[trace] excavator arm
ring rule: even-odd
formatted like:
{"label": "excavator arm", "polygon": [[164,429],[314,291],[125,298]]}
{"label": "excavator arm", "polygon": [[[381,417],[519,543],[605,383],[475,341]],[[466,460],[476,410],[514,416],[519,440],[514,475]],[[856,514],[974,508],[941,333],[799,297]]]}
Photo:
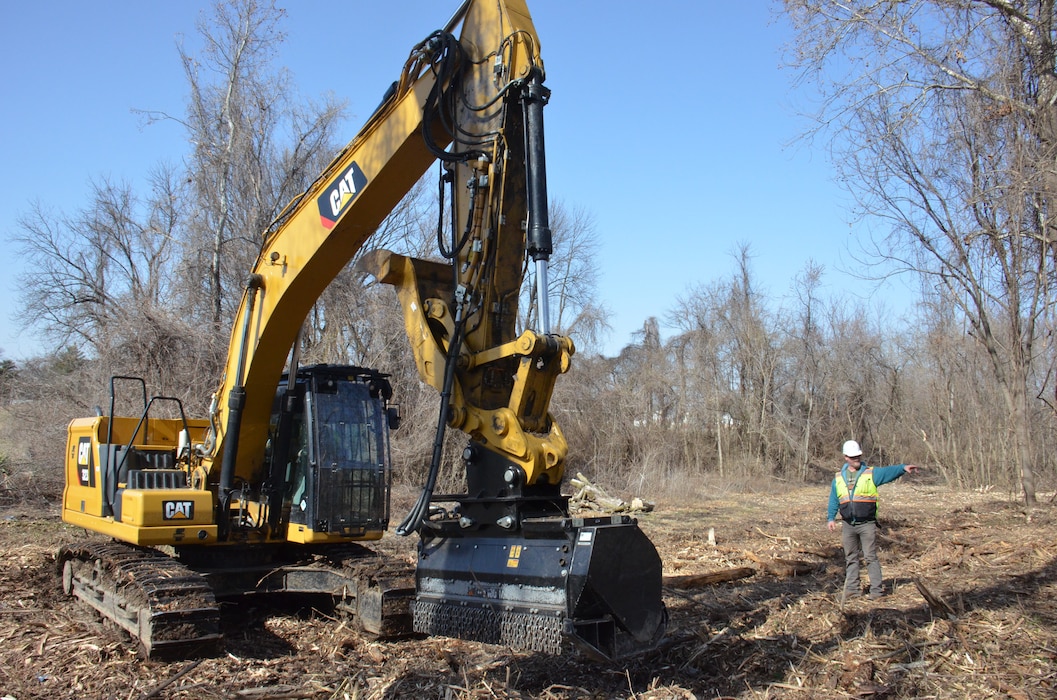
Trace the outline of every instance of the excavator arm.
{"label": "excavator arm", "polygon": [[[428,39],[414,48],[400,75],[375,113],[306,192],[289,204],[267,233],[260,252],[249,276],[234,322],[222,384],[214,395],[210,437],[203,466],[211,481],[218,481],[223,512],[236,482],[256,482],[269,430],[269,419],[277,385],[305,318],[327,285],[339,274],[437,157],[429,146],[436,140],[445,145],[446,132],[432,124],[423,133],[423,116],[431,96],[439,92],[436,45]],[[466,10],[465,4],[449,23],[448,30]]]}
{"label": "excavator arm", "polygon": [[[570,338],[549,334],[545,309],[537,330],[517,332],[518,308],[527,255],[533,259],[542,289],[539,299],[546,300],[546,266],[552,247],[548,220],[542,110],[548,98],[536,32],[523,2],[510,1],[504,4],[474,3],[469,7],[458,46],[460,73],[440,107],[442,120],[451,125],[452,149],[444,155],[451,201],[450,236],[438,231],[445,263],[413,259],[377,250],[360,262],[381,281],[396,286],[404,311],[406,328],[422,378],[447,397],[441,422],[469,434],[482,451],[515,472],[518,484],[558,486],[561,482],[567,450],[566,441],[548,409],[555,378],[568,370],[574,347]],[[485,466],[482,474],[497,472],[495,466]]]}
{"label": "excavator arm", "polygon": [[[572,518],[561,486],[568,445],[549,408],[556,378],[568,371],[575,349],[571,339],[551,332],[547,304],[547,267],[552,245],[548,218],[543,110],[549,98],[537,34],[522,0],[469,3],[457,52],[459,67],[436,111],[427,106],[427,115],[438,115],[453,143],[443,156],[450,204],[450,233],[437,232],[444,262],[415,259],[379,250],[361,258],[361,267],[396,288],[421,378],[441,392],[441,403],[431,462],[421,498],[397,532],[421,535],[413,610],[416,630],[555,653],[570,643],[594,655],[611,658],[648,649],[662,637],[667,616],[661,598],[661,565],[655,549],[630,517]],[[446,427],[458,429],[469,437],[462,454],[467,491],[452,495],[434,494]],[[518,303],[528,267],[535,266],[537,328],[518,331]]]}

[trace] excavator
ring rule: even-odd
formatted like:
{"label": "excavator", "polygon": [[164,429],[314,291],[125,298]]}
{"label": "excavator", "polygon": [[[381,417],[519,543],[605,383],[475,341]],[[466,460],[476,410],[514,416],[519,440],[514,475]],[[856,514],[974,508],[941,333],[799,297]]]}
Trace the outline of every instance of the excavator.
{"label": "excavator", "polygon": [[[265,232],[233,323],[226,366],[207,418],[188,419],[177,398],[148,395],[142,379],[112,377],[109,411],[69,423],[62,518],[102,537],[63,547],[56,558],[63,589],[130,633],[148,655],[207,653],[222,646],[218,601],[255,593],[328,596],[365,631],[383,637],[413,633],[446,636],[554,654],[573,649],[607,660],[654,648],[665,632],[660,557],[633,517],[575,517],[561,488],[568,445],[549,407],[556,378],[568,371],[575,348],[571,339],[551,331],[547,295],[552,238],[548,215],[543,110],[549,99],[538,37],[524,0],[466,0],[443,27],[416,45],[376,112],[308,189],[292,201]],[[400,423],[388,374],[350,365],[299,364],[300,329],[323,289],[355,258],[358,269],[395,288],[420,378],[439,392],[439,416],[421,496],[395,532],[418,537],[416,567],[385,559],[368,546],[389,529],[391,471],[388,433]],[[429,168],[439,162],[440,217],[436,258],[427,261],[367,247],[378,226]],[[466,490],[452,494],[436,493],[449,427],[466,435],[461,457]],[[536,329],[519,331],[519,296],[530,271],[535,285]],[[141,415],[115,415],[119,395],[123,406],[143,402]]]}

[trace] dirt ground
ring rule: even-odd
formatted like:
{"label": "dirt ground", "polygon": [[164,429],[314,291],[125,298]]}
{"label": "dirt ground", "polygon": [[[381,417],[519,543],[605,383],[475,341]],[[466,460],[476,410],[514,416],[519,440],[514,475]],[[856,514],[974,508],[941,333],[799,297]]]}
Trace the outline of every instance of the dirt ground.
{"label": "dirt ground", "polygon": [[[658,548],[671,584],[664,589],[671,623],[660,648],[622,663],[602,664],[572,655],[551,657],[438,637],[381,643],[359,635],[346,620],[311,609],[287,609],[244,603],[224,609],[225,653],[214,658],[170,662],[142,661],[133,642],[61,592],[52,559],[60,544],[89,536],[60,522],[54,509],[42,515],[24,505],[0,509],[0,699],[60,698],[173,699],[221,698],[276,699],[497,698],[1008,698],[1019,700],[1057,697],[1057,510],[1052,493],[1040,495],[1040,506],[1029,515],[1013,497],[992,493],[949,493],[940,486],[903,481],[882,488],[882,561],[889,595],[877,601],[838,599],[844,570],[838,535],[824,529],[825,486],[779,494],[732,494],[703,499],[694,508],[663,506],[638,519]],[[752,575],[728,582],[686,589],[674,587],[678,577],[743,568],[752,568]],[[394,556],[406,556],[414,542],[394,535],[384,541]]]}

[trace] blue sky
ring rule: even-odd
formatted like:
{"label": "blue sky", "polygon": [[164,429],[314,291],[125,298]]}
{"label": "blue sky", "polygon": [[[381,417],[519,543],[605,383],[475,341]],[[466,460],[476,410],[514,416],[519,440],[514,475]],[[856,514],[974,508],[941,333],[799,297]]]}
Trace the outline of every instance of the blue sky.
{"label": "blue sky", "polygon": [[[652,3],[528,0],[542,45],[551,100],[545,112],[549,195],[593,215],[599,239],[599,296],[610,310],[613,331],[603,350],[611,355],[627,344],[648,316],[663,317],[690,288],[730,275],[737,245],[751,244],[756,276],[771,297],[782,297],[810,259],[825,266],[824,292],[840,294],[850,287],[878,302],[884,295],[842,272],[853,230],[847,222],[847,196],[833,184],[823,151],[789,143],[807,126],[795,113],[803,98],[792,91],[792,71],[780,68],[782,46],[791,36],[768,2],[673,1]],[[135,109],[182,114],[187,91],[178,60],[177,42],[196,47],[195,21],[209,14],[210,2],[153,2],[122,0],[96,3],[56,1],[9,4],[0,28],[0,62],[8,67],[0,126],[5,164],[0,170],[0,234],[10,252],[17,219],[36,199],[57,213],[73,214],[85,205],[91,179],[138,182],[159,162],[180,162],[187,149],[180,128],[171,122],[144,126]],[[411,46],[448,20],[459,0],[391,0],[385,3],[287,3],[286,38],[281,58],[306,96],[331,92],[349,103],[349,139],[397,76]],[[47,350],[28,334],[20,334],[10,316],[18,300],[18,255],[0,283],[0,357],[19,359]]]}

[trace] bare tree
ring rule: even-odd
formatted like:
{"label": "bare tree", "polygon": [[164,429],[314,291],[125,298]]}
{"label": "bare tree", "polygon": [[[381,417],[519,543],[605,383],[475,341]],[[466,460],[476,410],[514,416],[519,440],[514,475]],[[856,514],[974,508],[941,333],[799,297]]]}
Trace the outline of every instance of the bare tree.
{"label": "bare tree", "polygon": [[341,118],[342,106],[327,98],[318,104],[299,98],[286,72],[272,69],[283,11],[256,0],[217,2],[211,21],[198,24],[205,46],[200,57],[178,52],[191,88],[187,114],[178,118],[159,112],[146,112],[147,120],[173,119],[186,127],[192,150],[183,169],[160,167],[149,176],[150,191],[138,194],[129,184],[95,183],[90,205],[77,214],[58,217],[38,206],[21,219],[18,240],[27,261],[21,309],[22,319],[61,347],[70,345],[84,352],[97,375],[138,373],[151,383],[153,389],[177,396],[207,398],[206,387],[216,381],[225,349],[227,319],[238,300],[244,276],[259,249],[262,235],[323,169],[337,149],[332,135]]}
{"label": "bare tree", "polygon": [[926,448],[928,459],[949,483],[962,487],[995,485],[1006,482],[1006,475],[1002,473],[1003,455],[1013,453],[1006,415],[992,409],[1003,402],[1002,393],[994,379],[990,361],[984,348],[965,332],[966,323],[949,303],[934,295],[923,302],[928,308],[920,329],[908,342],[913,344],[915,365],[910,378],[917,389],[904,408],[906,422],[916,430],[916,436]]}
{"label": "bare tree", "polygon": [[821,425],[820,415],[825,398],[825,384],[828,370],[826,340],[822,323],[822,300],[818,297],[824,268],[813,262],[809,262],[793,282],[797,305],[783,325],[785,338],[782,351],[786,361],[782,363],[788,375],[785,395],[782,404],[786,413],[782,421],[787,445],[794,456],[797,466],[797,475],[802,480],[807,478],[812,460],[818,456],[815,449]]}
{"label": "bare tree", "polygon": [[670,370],[670,381],[677,382],[682,414],[694,414],[693,421],[713,427],[716,459],[722,476],[737,458],[744,468],[770,471],[786,463],[783,431],[776,422],[779,391],[778,381],[781,356],[774,322],[767,300],[757,288],[751,269],[751,249],[741,244],[734,253],[736,268],[729,277],[694,289],[668,315],[669,323],[680,331],[667,345],[677,365]]}
{"label": "bare tree", "polygon": [[82,347],[99,357],[136,338],[140,316],[159,317],[173,289],[175,242],[181,221],[175,174],[171,169],[157,169],[150,178],[152,189],[144,200],[137,196],[129,185],[105,181],[94,183],[90,206],[77,215],[56,217],[38,204],[19,220],[20,231],[14,238],[25,256],[27,272],[22,276],[20,319],[60,347],[71,344]]}
{"label": "bare tree", "polygon": [[173,120],[185,127],[192,149],[188,159],[189,178],[193,189],[184,254],[185,306],[189,312],[223,329],[239,299],[245,271],[250,269],[264,233],[288,203],[303,192],[336,152],[335,132],[341,121],[345,105],[328,96],[320,102],[300,97],[287,70],[275,68],[274,60],[283,38],[280,28],[285,12],[271,1],[233,0],[217,2],[210,17],[201,19],[197,26],[204,47],[196,56],[178,47],[190,94],[185,116],[175,116],[159,111],[144,111],[148,121]]}
{"label": "bare tree", "polygon": [[1018,468],[1026,504],[1035,504],[1035,477],[1031,457],[1030,400],[1040,315],[1051,304],[1054,245],[1053,199],[1057,188],[1057,117],[1054,54],[1055,9],[1050,1],[962,0],[879,1],[849,4],[832,0],[784,0],[797,31],[794,64],[819,81],[823,101],[817,115],[821,127],[831,133],[835,165],[857,200],[862,217],[884,225],[887,235],[867,251],[872,259],[920,276],[923,286],[942,290],[944,299],[966,319],[972,336],[987,352],[995,381],[1000,385],[1015,447],[1009,462]]}
{"label": "bare tree", "polygon": [[734,422],[733,409],[733,370],[728,360],[730,344],[723,321],[726,295],[725,285],[719,281],[704,287],[692,290],[686,297],[680,299],[667,317],[678,332],[669,342],[674,356],[678,359],[674,378],[679,382],[680,412],[685,417],[684,424],[701,426],[708,434],[707,443],[713,447],[713,454],[708,463],[714,464],[721,478],[727,476]]}

